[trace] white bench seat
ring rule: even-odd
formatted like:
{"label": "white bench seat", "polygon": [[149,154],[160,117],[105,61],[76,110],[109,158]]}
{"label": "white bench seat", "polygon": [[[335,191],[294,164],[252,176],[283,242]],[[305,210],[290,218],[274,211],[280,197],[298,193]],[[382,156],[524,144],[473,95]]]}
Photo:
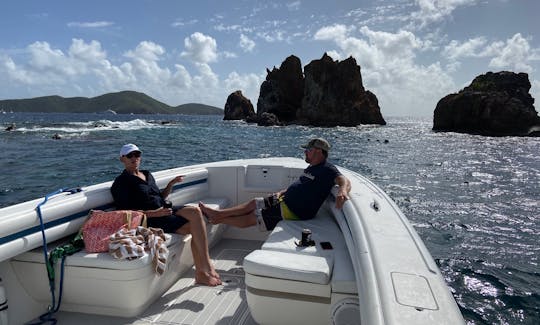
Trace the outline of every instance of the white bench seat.
{"label": "white bench seat", "polygon": [[[167,267],[163,275],[158,276],[152,267],[152,261],[148,255],[132,260],[121,260],[113,258],[108,252],[102,253],[88,253],[82,250],[66,258],[65,265],[64,288],[61,310],[128,317],[136,316],[172,285],[183,273],[191,268],[193,264],[190,241],[192,235],[167,234],[168,238],[167,243],[169,254]],[[44,265],[42,249],[38,248],[17,256],[10,261],[25,290],[35,299],[47,303],[50,299],[49,287]],[[225,208],[228,204],[228,200],[224,198],[202,198],[201,201],[214,208]],[[209,242],[216,242],[222,225],[215,225],[207,224],[207,230]],[[64,242],[58,241],[47,246],[50,250]],[[56,266],[57,283],[60,276],[60,262]],[[195,200],[188,205],[197,205],[199,200]]]}
{"label": "white bench seat", "polygon": [[320,284],[328,284],[330,277],[332,265],[327,258],[318,256],[302,255],[284,252],[276,251],[255,250],[244,259],[244,269],[248,269],[250,274],[275,278],[288,280],[292,280]]}
{"label": "white bench seat", "polygon": [[[255,322],[266,324],[280,324],[289,323],[291,318],[301,314],[302,323],[317,324],[328,324],[330,320],[331,306],[342,299],[357,296],[358,292],[352,265],[346,245],[341,232],[329,210],[321,209],[316,217],[310,220],[290,221],[280,221],[259,250],[253,251],[244,258],[244,265],[247,303]],[[300,247],[295,243],[301,241],[302,229],[311,229],[314,246]],[[321,243],[327,242],[331,247],[322,248]]]}
{"label": "white bench seat", "polygon": [[[328,269],[328,275],[331,291],[337,293],[358,294],[354,272],[348,251],[339,228],[331,216],[323,212],[313,219],[298,221],[280,221],[261,247],[261,252],[256,251],[246,257],[244,261],[244,268],[246,272],[256,275],[262,275],[278,279],[296,280],[301,281],[322,284],[320,273],[324,269]],[[310,229],[316,245],[308,247],[299,247],[295,244],[300,241],[302,232],[305,228]],[[298,271],[301,267],[297,261],[311,261],[311,268],[317,267],[321,268],[319,273],[302,272]],[[329,242],[333,249],[325,249],[321,248],[321,242]],[[281,255],[275,252],[287,253]],[[263,268],[265,274],[260,273]]]}

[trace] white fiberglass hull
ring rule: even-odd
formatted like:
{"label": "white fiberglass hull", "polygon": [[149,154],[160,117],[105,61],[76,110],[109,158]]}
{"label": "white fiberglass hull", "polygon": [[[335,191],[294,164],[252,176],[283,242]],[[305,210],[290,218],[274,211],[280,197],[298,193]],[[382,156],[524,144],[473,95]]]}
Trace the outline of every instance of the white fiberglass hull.
{"label": "white fiberglass hull", "polygon": [[[234,308],[249,305],[250,317],[243,317],[244,323],[291,323],[305,322],[306,313],[312,314],[314,324],[357,322],[364,324],[463,324],[463,318],[433,259],[412,226],[393,201],[373,183],[357,173],[338,167],[352,182],[351,198],[341,210],[335,209],[332,195],[312,221],[278,225],[274,232],[260,232],[256,227],[241,229],[207,225],[211,244],[225,242],[254,242],[253,248],[240,257],[245,266],[222,267],[225,276],[229,269],[238,269],[242,276],[235,283],[245,283],[237,287],[241,303]],[[184,237],[173,250],[178,257],[170,265],[171,274],[167,280],[161,280],[141,266],[140,271],[130,270],[134,283],[127,285],[115,278],[121,271],[105,270],[102,264],[106,257],[95,256],[93,261],[84,251],[66,261],[66,283],[81,283],[76,278],[92,278],[80,286],[66,285],[63,311],[81,311],[87,314],[77,319],[118,320],[116,316],[128,317],[126,323],[136,323],[167,295],[167,291],[188,284],[192,263],[189,237]],[[180,174],[186,175],[185,181],[175,188],[171,198],[175,204],[195,203],[199,200],[216,200],[221,205],[233,205],[283,189],[296,180],[307,165],[302,160],[291,158],[267,158],[227,161],[183,167],[153,173],[161,188],[173,177]],[[48,302],[46,278],[45,269],[39,262],[35,249],[42,245],[41,229],[36,207],[43,198],[0,209],[0,275],[9,306],[4,314],[11,325],[31,321],[45,311]],[[90,209],[107,209],[113,207],[109,189],[111,181],[83,188],[81,192],[56,194],[41,208],[48,242],[63,238],[78,231]],[[117,308],[110,304],[137,285],[139,272],[152,294],[151,299],[135,300]],[[296,230],[305,226],[313,228],[316,247],[300,252],[291,244],[302,235]],[[187,322],[188,317],[180,311],[173,316],[162,312],[151,320],[158,323],[166,314],[168,323],[198,323],[197,317]],[[309,266],[321,265],[307,278],[305,270],[294,270],[303,258]],[[278,261],[268,267],[278,269],[278,275],[264,276],[268,255]],[[320,247],[321,241],[330,241],[333,247],[329,250]],[[100,297],[104,295],[112,297],[106,304],[100,305]],[[210,312],[203,303],[199,316]],[[232,281],[222,287],[207,290],[224,290]],[[107,287],[115,288],[114,292],[106,293]],[[127,261],[111,261],[111,263],[131,263]],[[217,264],[223,256],[215,257]]]}

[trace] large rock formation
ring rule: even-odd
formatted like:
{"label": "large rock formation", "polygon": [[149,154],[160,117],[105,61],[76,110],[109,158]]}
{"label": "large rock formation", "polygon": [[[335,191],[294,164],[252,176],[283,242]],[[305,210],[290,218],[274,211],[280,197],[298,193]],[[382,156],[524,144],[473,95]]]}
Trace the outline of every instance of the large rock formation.
{"label": "large rock formation", "polygon": [[257,113],[260,118],[265,113],[274,114],[281,121],[285,123],[290,123],[296,120],[296,112],[301,107],[304,90],[304,81],[300,59],[298,57],[291,55],[282,63],[279,69],[274,67],[272,71],[267,70],[267,76],[265,81],[261,84],[259,98],[257,104]]}
{"label": "large rock formation", "polygon": [[301,109],[297,111],[297,118],[300,124],[322,126],[355,126],[361,124],[386,124],[381,114],[376,95],[364,89],[359,66],[354,58],[350,57],[342,62],[335,61],[325,53],[321,60],[314,60],[304,68],[305,80],[304,96]]}
{"label": "large rock formation", "polygon": [[[267,70],[266,80],[262,83],[257,104],[257,117],[245,118],[249,122],[255,121],[260,125],[272,125],[295,124],[321,126],[355,126],[361,124],[386,124],[381,114],[376,96],[363,88],[360,68],[352,57],[341,62],[333,60],[325,53],[320,60],[314,60],[304,68],[305,78],[302,69],[300,59],[295,56],[289,56],[278,69],[274,67],[271,71]],[[227,115],[227,106],[225,110]]]}
{"label": "large rock formation", "polygon": [[254,108],[250,100],[245,97],[239,89],[229,95],[226,102],[224,110],[224,120],[248,120],[253,119],[256,115]]}
{"label": "large rock formation", "polygon": [[504,71],[496,73],[490,72],[476,77],[470,85],[456,94],[447,95],[439,101],[434,112],[433,131],[446,131],[497,136],[516,135],[538,135],[540,128],[540,118],[533,105],[535,100],[529,93],[531,86],[527,74]]}

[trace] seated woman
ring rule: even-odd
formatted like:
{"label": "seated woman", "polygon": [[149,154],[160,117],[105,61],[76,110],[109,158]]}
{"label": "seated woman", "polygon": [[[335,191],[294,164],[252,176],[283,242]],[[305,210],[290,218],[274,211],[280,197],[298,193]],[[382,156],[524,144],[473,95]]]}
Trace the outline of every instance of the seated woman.
{"label": "seated woman", "polygon": [[222,283],[219,275],[210,261],[206,227],[201,211],[198,207],[184,206],[174,208],[168,205],[165,200],[171,192],[173,185],[183,180],[182,176],[178,176],[172,179],[163,191],[159,189],[152,174],[147,170],[139,170],[142,152],[135,144],[125,144],[120,151],[120,161],[124,164],[125,170],[114,180],[111,190],[117,209],[141,210],[147,215],[147,223],[149,227],[160,228],[165,232],[192,235],[191,247],[196,270],[195,279],[197,283],[213,286],[217,286]]}

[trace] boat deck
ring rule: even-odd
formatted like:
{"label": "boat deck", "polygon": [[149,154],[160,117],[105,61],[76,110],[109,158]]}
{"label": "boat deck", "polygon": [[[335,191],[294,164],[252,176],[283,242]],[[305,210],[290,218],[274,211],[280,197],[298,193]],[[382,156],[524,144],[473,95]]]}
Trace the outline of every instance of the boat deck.
{"label": "boat deck", "polygon": [[190,270],[143,313],[135,318],[125,318],[59,311],[55,314],[58,324],[103,325],[134,324],[223,324],[235,324],[252,325],[257,323],[251,317],[248,307],[245,294],[244,272],[242,268],[243,258],[253,250],[260,248],[262,242],[257,241],[224,239],[218,243],[209,251],[215,266],[223,281],[223,285],[212,287],[197,285],[194,281],[194,269]]}

